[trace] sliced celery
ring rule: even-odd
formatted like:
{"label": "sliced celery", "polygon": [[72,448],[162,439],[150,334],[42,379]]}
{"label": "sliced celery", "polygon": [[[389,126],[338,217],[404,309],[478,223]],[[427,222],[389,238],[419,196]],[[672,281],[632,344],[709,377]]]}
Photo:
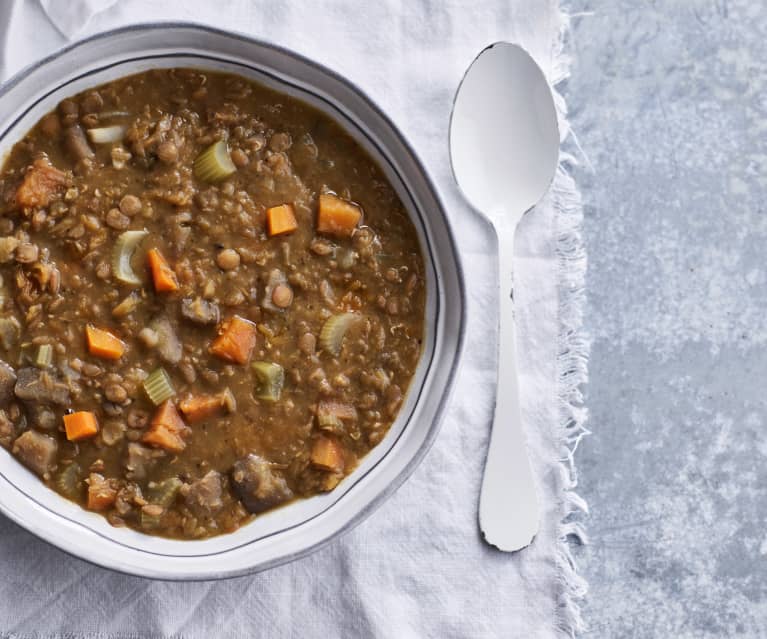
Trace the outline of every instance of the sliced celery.
{"label": "sliced celery", "polygon": [[340,418],[334,414],[330,413],[317,412],[317,424],[320,429],[335,432],[343,432],[344,428],[344,425]]}
{"label": "sliced celery", "polygon": [[75,498],[79,492],[80,484],[80,474],[81,470],[79,465],[75,461],[67,466],[60,472],[55,481],[58,489],[61,493],[71,498]]}
{"label": "sliced celery", "polygon": [[255,397],[267,401],[279,401],[284,382],[284,371],[283,367],[276,363],[263,361],[256,361],[251,365],[256,377],[257,386],[255,392]]}
{"label": "sliced celery", "polygon": [[324,324],[321,330],[319,340],[321,347],[335,356],[339,355],[344,337],[348,330],[360,322],[363,316],[353,313],[343,313],[329,317]]}
{"label": "sliced celery", "polygon": [[154,405],[159,405],[174,395],[175,391],[173,387],[169,376],[165,369],[161,367],[156,369],[144,380],[143,385],[147,395]]}
{"label": "sliced celery", "polygon": [[124,231],[118,238],[114,246],[113,259],[113,271],[116,278],[122,283],[134,285],[140,285],[142,282],[133,270],[131,264],[131,259],[139,243],[148,236],[149,232],[145,230]]}
{"label": "sliced celery", "polygon": [[150,502],[167,508],[173,503],[183,483],[180,479],[173,477],[164,480],[156,484],[150,488],[147,496]]}
{"label": "sliced celery", "polygon": [[53,358],[53,349],[51,344],[41,344],[38,348],[35,360],[35,365],[39,368],[48,368],[52,364]]}
{"label": "sliced celery", "polygon": [[231,175],[236,171],[236,167],[230,157],[227,144],[224,140],[219,140],[200,153],[194,162],[194,173],[197,178],[206,182],[217,182],[222,180]]}

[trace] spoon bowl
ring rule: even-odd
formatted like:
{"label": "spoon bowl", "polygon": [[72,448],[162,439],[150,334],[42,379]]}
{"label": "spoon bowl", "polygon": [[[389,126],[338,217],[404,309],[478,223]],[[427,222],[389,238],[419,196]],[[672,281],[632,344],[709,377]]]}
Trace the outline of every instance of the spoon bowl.
{"label": "spoon bowl", "polygon": [[499,42],[482,51],[469,68],[457,92],[451,119],[450,136],[451,163],[455,179],[466,198],[478,211],[495,222],[506,222],[500,218],[522,215],[536,204],[549,187],[557,167],[559,150],[559,135],[556,112],[550,87],[540,67],[524,49],[514,44]]}
{"label": "spoon bowl", "polygon": [[495,228],[498,245],[499,290],[498,377],[493,425],[480,496],[479,523],[486,541],[504,551],[518,550],[531,542],[538,529],[539,512],[520,411],[512,290],[513,274],[513,249],[515,230],[522,216],[538,202],[550,186],[558,164],[559,138],[556,111],[551,90],[543,72],[530,55],[518,45],[501,42],[484,49],[470,66],[456,94],[450,126],[450,158],[455,179],[467,199]]}

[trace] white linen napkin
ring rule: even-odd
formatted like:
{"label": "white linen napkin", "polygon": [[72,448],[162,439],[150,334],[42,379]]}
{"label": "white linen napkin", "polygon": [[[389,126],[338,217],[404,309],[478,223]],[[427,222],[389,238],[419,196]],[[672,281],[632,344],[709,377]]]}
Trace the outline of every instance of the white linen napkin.
{"label": "white linen napkin", "polygon": [[91,17],[103,11],[113,5],[118,0],[39,0],[44,11],[48,16],[55,27],[67,38],[72,38],[85,28]]}
{"label": "white linen napkin", "polygon": [[[520,42],[533,54],[554,84],[566,76],[568,64],[561,51],[565,21],[555,0],[485,0],[481,3],[324,1],[314,2],[219,0],[214,3],[141,0],[15,1],[0,49],[0,80],[65,43],[64,35],[80,37],[121,25],[152,20],[192,20],[238,31],[290,47],[329,66],[363,88],[402,128],[434,177],[452,219],[465,266],[469,301],[469,325],[465,356],[447,417],[434,447],[408,482],[363,524],[315,554],[263,573],[223,582],[168,583],[123,576],[90,565],[54,549],[0,516],[0,637],[252,637],[511,637],[545,639],[572,636],[581,625],[576,601],[586,588],[574,570],[565,539],[582,531],[568,516],[586,506],[575,494],[571,449],[584,430],[578,387],[586,378],[586,344],[579,332],[585,259],[579,233],[581,210],[574,184],[561,168],[545,201],[524,219],[518,234],[515,259],[517,312],[523,415],[543,513],[540,532],[531,547],[517,554],[503,554],[482,543],[477,526],[478,494],[493,407],[496,268],[491,229],[462,201],[449,171],[447,134],[452,98],[464,71],[481,48],[500,39]],[[563,138],[567,132],[563,101],[559,101]]]}

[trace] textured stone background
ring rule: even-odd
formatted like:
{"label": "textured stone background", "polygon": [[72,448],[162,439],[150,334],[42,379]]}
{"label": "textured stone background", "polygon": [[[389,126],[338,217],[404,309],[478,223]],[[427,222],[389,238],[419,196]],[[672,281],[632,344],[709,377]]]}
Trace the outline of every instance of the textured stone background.
{"label": "textured stone background", "polygon": [[594,14],[574,19],[573,46],[577,60],[566,92],[574,127],[595,170],[576,173],[586,202],[585,235],[589,252],[587,327],[593,338],[588,396],[593,434],[579,449],[580,490],[593,509],[588,524],[592,544],[579,550],[579,563],[592,588],[585,609],[590,637],[675,638],[766,637],[767,631],[767,439],[765,432],[767,341],[767,71],[767,2],[763,0],[572,0],[569,10]]}

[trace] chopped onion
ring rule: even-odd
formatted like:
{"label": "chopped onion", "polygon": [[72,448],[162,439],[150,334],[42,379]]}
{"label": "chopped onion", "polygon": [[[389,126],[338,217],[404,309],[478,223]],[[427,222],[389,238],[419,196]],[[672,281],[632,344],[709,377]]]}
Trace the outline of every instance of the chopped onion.
{"label": "chopped onion", "polygon": [[342,314],[334,315],[327,319],[321,330],[319,340],[321,347],[335,356],[340,354],[343,339],[347,331],[361,320],[363,316],[353,313],[344,313]]}
{"label": "chopped onion", "polygon": [[139,285],[142,283],[131,267],[131,259],[135,250],[140,242],[150,234],[145,230],[124,231],[118,238],[115,244],[113,259],[113,271],[116,278],[121,282],[126,284]]}
{"label": "chopped onion", "polygon": [[222,405],[226,412],[230,414],[235,412],[237,407],[236,399],[234,395],[231,390],[227,387],[219,395]]}
{"label": "chopped onion", "polygon": [[113,143],[121,141],[124,137],[127,127],[123,125],[113,125],[105,127],[93,128],[87,130],[87,134],[91,142],[98,144],[102,144]]}
{"label": "chopped onion", "polygon": [[276,363],[263,361],[257,361],[252,363],[252,369],[256,375],[257,387],[255,393],[256,398],[268,401],[278,401],[284,384],[284,371],[283,367]]}
{"label": "chopped onion", "polygon": [[194,173],[197,178],[206,182],[217,182],[222,180],[231,175],[236,171],[236,167],[230,157],[227,143],[220,139],[198,155],[194,163]]}

